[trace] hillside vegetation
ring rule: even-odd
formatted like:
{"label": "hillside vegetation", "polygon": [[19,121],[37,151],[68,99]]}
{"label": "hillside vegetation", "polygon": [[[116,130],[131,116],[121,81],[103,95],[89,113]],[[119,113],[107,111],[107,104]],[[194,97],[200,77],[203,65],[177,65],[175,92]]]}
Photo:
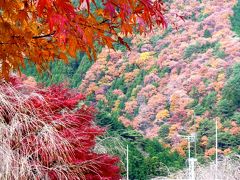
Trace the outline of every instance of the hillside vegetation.
{"label": "hillside vegetation", "polygon": [[84,55],[80,54],[76,61],[72,59],[67,67],[62,63],[54,63],[54,67],[50,67],[50,73],[45,73],[41,76],[35,76],[35,69],[30,67],[25,70],[26,75],[34,75],[39,82],[47,82],[47,85],[66,81],[73,87],[88,95],[87,100],[97,106],[100,111],[95,122],[100,125],[109,127],[108,132],[114,136],[120,136],[124,144],[130,144],[130,179],[145,179],[150,176],[159,175],[158,168],[162,167],[161,173],[167,172],[163,168],[167,166],[175,170],[183,167],[188,141],[179,135],[197,134],[196,150],[197,158],[203,162],[208,158],[213,158],[215,151],[215,122],[218,122],[219,153],[227,155],[232,152],[239,153],[240,149],[240,58],[239,26],[240,22],[239,16],[240,3],[236,1],[222,1],[212,0],[192,1],[176,0],[168,3],[169,9],[167,15],[170,19],[174,13],[184,14],[184,21],[179,19],[169,24],[168,28],[164,31],[156,29],[145,36],[136,35],[127,40],[132,43],[130,52],[121,46],[116,46],[117,51],[109,50],[104,48],[98,56],[98,60],[94,63],[87,61]]}

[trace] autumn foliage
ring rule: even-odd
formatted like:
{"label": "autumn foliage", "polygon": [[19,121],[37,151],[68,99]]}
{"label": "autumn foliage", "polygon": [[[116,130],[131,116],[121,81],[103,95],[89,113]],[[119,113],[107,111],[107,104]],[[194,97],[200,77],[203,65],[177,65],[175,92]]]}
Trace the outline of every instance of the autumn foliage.
{"label": "autumn foliage", "polygon": [[[184,13],[186,18],[177,22],[178,31],[174,28],[169,28],[164,31],[157,29],[150,33],[144,38],[138,35],[132,39],[132,52],[126,52],[103,50],[99,56],[100,61],[93,64],[86,74],[79,88],[83,93],[88,92],[92,92],[90,97],[101,96],[102,102],[111,107],[111,110],[119,113],[119,120],[123,122],[125,126],[131,126],[145,136],[151,138],[155,137],[162,141],[168,146],[182,154],[187,148],[181,144],[182,139],[177,136],[197,132],[197,145],[198,151],[203,153],[215,146],[215,122],[214,118],[220,118],[218,123],[219,137],[219,148],[223,151],[229,148],[233,151],[238,151],[239,143],[240,126],[239,121],[240,94],[239,87],[240,78],[239,74],[240,70],[239,61],[240,44],[236,35],[231,28],[231,23],[229,17],[233,15],[232,8],[236,5],[237,1],[220,2],[216,0],[212,1],[191,1],[178,0],[174,1],[168,1],[169,11],[164,15],[168,20],[172,18],[174,13]],[[204,35],[206,30],[211,33],[211,37]],[[95,92],[100,92],[99,89],[104,90],[101,94]],[[102,100],[107,98],[107,102]]]}
{"label": "autumn foliage", "polygon": [[145,32],[147,27],[152,29],[154,23],[165,27],[166,23],[163,16],[163,5],[161,0],[123,0],[119,1],[115,0],[82,0],[74,1],[76,6],[69,0],[18,0],[14,1],[10,0],[4,0],[0,2],[0,44],[1,76],[7,77],[11,69],[18,70],[20,66],[24,66],[24,58],[25,58],[37,65],[38,71],[46,67],[48,62],[55,58],[67,61],[67,56],[75,57],[77,50],[84,52],[91,58],[96,59],[96,46],[102,45],[103,46],[107,45],[109,48],[113,48],[113,43],[119,43],[128,46],[121,36],[131,34],[135,31]]}
{"label": "autumn foliage", "polygon": [[111,180],[119,178],[118,158],[110,156],[106,154],[97,154],[92,150],[96,142],[96,136],[103,134],[104,129],[98,127],[93,124],[93,120],[95,111],[92,107],[87,106],[83,104],[84,96],[61,86],[54,86],[44,89],[29,85],[23,84],[18,78],[10,78],[10,84],[0,84],[0,139],[0,179],[86,179],[90,180],[105,179]]}

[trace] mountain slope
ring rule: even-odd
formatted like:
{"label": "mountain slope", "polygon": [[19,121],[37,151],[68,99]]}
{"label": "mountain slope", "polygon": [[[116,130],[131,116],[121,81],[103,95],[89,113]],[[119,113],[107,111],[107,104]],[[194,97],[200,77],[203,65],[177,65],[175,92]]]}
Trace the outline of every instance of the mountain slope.
{"label": "mountain slope", "polygon": [[[174,13],[184,13],[185,21],[177,19],[175,25],[178,29],[173,27],[164,32],[158,30],[143,37],[138,35],[132,39],[132,52],[110,51],[105,48],[98,57],[98,61],[89,69],[79,88],[82,92],[90,94],[92,100],[100,101],[110,108],[111,110],[119,115],[119,120],[126,126],[131,126],[141,132],[144,136],[149,138],[156,137],[166,145],[178,150],[183,155],[187,144],[185,139],[179,138],[179,134],[188,134],[198,131],[198,148],[199,153],[205,152],[206,157],[214,152],[213,148],[214,144],[214,125],[216,117],[219,125],[220,139],[224,142],[220,146],[221,150],[226,153],[231,150],[228,148],[238,149],[239,144],[239,140],[235,139],[239,136],[239,120],[227,118],[217,109],[220,101],[224,107],[229,105],[221,101],[222,97],[222,90],[228,78],[230,69],[235,63],[239,62],[240,48],[239,39],[231,29],[230,16],[233,14],[232,9],[236,1],[201,1],[184,1],[178,0],[169,4],[170,10],[167,16],[172,17]],[[232,143],[226,142],[226,138],[231,138],[237,142]]]}

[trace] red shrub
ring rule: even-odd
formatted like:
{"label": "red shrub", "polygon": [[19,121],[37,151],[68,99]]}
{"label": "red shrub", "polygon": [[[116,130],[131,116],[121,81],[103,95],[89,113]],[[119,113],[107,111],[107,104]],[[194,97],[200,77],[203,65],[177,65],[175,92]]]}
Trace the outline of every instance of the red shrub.
{"label": "red shrub", "polygon": [[106,154],[97,154],[92,150],[96,142],[96,136],[103,134],[104,129],[95,126],[93,122],[95,111],[93,107],[86,106],[83,102],[84,96],[61,86],[54,86],[47,88],[28,87],[16,78],[13,77],[10,84],[0,84],[0,137],[1,141],[0,148],[0,179],[72,179],[87,179],[91,180],[104,179],[112,180],[120,178],[117,157],[113,157]]}

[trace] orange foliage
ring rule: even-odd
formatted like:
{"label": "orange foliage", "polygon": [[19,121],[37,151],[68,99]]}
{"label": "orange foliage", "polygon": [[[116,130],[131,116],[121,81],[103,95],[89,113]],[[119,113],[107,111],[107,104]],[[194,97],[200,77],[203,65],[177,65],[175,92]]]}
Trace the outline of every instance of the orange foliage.
{"label": "orange foliage", "polygon": [[172,150],[172,152],[175,151],[177,151],[180,155],[185,157],[186,155],[186,154],[184,150],[181,146],[176,146],[178,147],[174,147]]}
{"label": "orange foliage", "polygon": [[138,75],[140,70],[139,69],[135,69],[133,72],[125,73],[125,77],[124,75],[125,79],[124,81],[127,82],[125,83],[133,81],[136,76]]}
{"label": "orange foliage", "polygon": [[[205,157],[208,157],[214,155],[216,152],[216,148],[212,147],[214,148],[211,148],[206,151],[205,152]],[[217,149],[218,153],[222,154],[224,152],[222,150],[218,149],[218,151]]]}
{"label": "orange foliage", "polygon": [[233,127],[230,129],[230,133],[233,135],[236,135],[240,133],[240,127]]}
{"label": "orange foliage", "polygon": [[97,87],[96,83],[92,83],[94,84],[90,84],[87,90],[87,95],[89,95],[94,92],[98,89],[98,85]]}
{"label": "orange foliage", "polygon": [[180,128],[180,124],[173,124],[169,129],[169,137],[171,137],[175,135],[178,131]]}
{"label": "orange foliage", "polygon": [[[145,32],[148,28],[152,29],[154,22],[166,28],[166,23],[163,14],[162,2],[158,0],[153,1],[145,0],[126,0],[116,1],[108,0],[104,1],[103,8],[98,7],[94,0],[79,0],[79,7],[74,7],[70,0],[40,0],[36,1],[28,0],[5,0],[0,2],[1,15],[0,22],[0,42],[1,76],[8,77],[11,69],[18,70],[20,66],[24,66],[24,58],[27,58],[36,64],[38,71],[47,67],[47,63],[55,58],[61,59],[67,61],[67,55],[75,58],[77,49],[85,53],[90,57],[96,59],[96,44],[113,48],[113,44],[117,42],[126,46],[129,48],[127,44],[122,37],[124,35],[132,34],[134,28],[141,33]],[[97,8],[94,12],[89,8],[91,3]]]}
{"label": "orange foliage", "polygon": [[231,153],[232,152],[230,148],[228,148],[223,151],[224,155],[227,155]]}
{"label": "orange foliage", "polygon": [[137,108],[137,101],[133,100],[134,101],[129,101],[125,103],[125,111],[129,113],[129,114],[133,114],[135,109]]}
{"label": "orange foliage", "polygon": [[187,139],[181,139],[180,145],[182,148],[186,148],[188,144],[188,143]]}
{"label": "orange foliage", "polygon": [[204,146],[205,148],[208,143],[208,137],[207,136],[203,136],[200,141],[200,144],[203,148]]}

